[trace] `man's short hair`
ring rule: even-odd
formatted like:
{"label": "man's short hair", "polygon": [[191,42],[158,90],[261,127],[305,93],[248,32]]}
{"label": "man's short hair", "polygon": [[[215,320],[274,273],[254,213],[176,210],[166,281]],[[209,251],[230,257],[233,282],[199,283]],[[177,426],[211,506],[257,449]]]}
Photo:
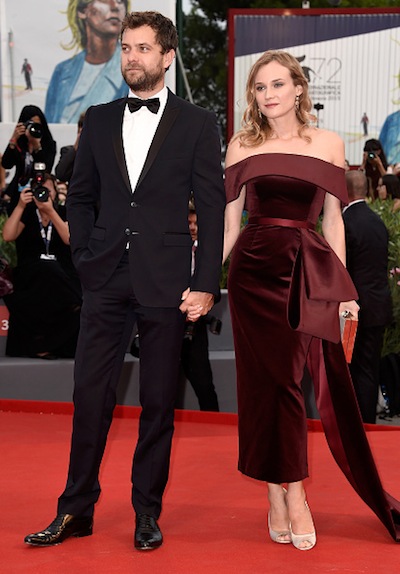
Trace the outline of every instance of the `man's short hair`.
{"label": "man's short hair", "polygon": [[144,26],[149,26],[155,33],[157,42],[161,47],[161,53],[164,54],[172,50],[176,51],[178,44],[178,37],[176,28],[174,24],[171,20],[160,13],[155,11],[144,11],[140,12],[135,12],[127,13],[122,23],[121,34],[121,40],[125,29],[135,29]]}
{"label": "man's short hair", "polygon": [[345,176],[348,193],[350,200],[357,199],[365,198],[368,194],[368,180],[364,172],[357,170],[351,170],[346,172]]}

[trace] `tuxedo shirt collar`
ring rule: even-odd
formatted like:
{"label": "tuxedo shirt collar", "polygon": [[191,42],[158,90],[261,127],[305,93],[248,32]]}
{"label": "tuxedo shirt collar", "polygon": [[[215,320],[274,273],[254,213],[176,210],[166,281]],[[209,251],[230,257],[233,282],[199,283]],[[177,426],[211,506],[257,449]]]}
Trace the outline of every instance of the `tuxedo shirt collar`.
{"label": "tuxedo shirt collar", "polygon": [[[124,154],[131,191],[134,193],[144,168],[148,161],[148,154],[151,147],[166,106],[168,97],[168,91],[165,86],[160,91],[151,97],[160,99],[160,107],[157,113],[153,113],[148,108],[144,106],[133,113],[130,112],[128,105],[125,105],[122,127],[122,135]],[[129,97],[138,97],[130,89]]]}
{"label": "tuxedo shirt collar", "polygon": [[[160,101],[160,107],[156,115],[159,117],[161,117],[166,105],[168,97],[168,90],[165,85],[159,92],[151,96],[151,98],[158,98]],[[149,99],[147,98],[141,98],[130,89],[128,95],[129,99],[130,98]],[[141,114],[142,110],[146,113],[150,111],[145,108],[141,108],[140,112]],[[126,106],[125,114],[128,108]],[[134,112],[137,113],[139,112]]]}

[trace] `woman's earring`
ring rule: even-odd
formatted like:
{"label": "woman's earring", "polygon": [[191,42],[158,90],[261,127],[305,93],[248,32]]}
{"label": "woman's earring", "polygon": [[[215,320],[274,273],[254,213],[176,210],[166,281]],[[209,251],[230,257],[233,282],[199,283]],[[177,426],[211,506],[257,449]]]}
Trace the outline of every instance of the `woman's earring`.
{"label": "woman's earring", "polygon": [[259,107],[258,109],[257,107],[258,113],[259,120],[260,118],[261,120],[263,116],[262,115],[262,114]]}
{"label": "woman's earring", "polygon": [[298,111],[300,107],[300,99],[299,95],[296,95],[295,100],[295,105],[296,111]]}

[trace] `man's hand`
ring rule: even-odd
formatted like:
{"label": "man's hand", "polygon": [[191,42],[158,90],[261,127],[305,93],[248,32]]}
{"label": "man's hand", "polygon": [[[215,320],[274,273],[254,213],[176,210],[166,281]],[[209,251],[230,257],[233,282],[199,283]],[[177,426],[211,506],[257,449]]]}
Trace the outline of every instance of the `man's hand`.
{"label": "man's hand", "polygon": [[188,287],[182,294],[182,303],[179,308],[182,312],[187,314],[187,319],[192,322],[196,321],[202,316],[206,315],[212,308],[214,301],[214,296],[210,293],[195,291],[191,291]]}

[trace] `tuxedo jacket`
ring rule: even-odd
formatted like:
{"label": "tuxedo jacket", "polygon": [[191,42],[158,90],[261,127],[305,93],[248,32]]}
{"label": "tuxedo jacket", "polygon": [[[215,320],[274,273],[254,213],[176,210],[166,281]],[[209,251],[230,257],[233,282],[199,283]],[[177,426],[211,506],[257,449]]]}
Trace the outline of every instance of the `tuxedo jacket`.
{"label": "tuxedo jacket", "polygon": [[76,154],[75,145],[69,145],[67,146],[63,146],[60,150],[60,158],[55,168],[55,174],[58,180],[65,182],[69,182],[71,178]]}
{"label": "tuxedo jacket", "polygon": [[[67,214],[70,230],[70,240],[73,259],[84,287],[94,291],[103,287],[117,268],[128,242],[131,283],[138,302],[143,305],[157,307],[174,307],[180,305],[182,292],[189,286],[192,290],[208,292],[218,296],[223,242],[223,222],[225,201],[218,130],[214,114],[191,104],[169,92],[166,105],[135,189],[131,188],[125,161],[122,137],[122,123],[126,102],[125,98],[107,104],[91,107],[86,114],[67,198]],[[193,191],[198,220],[199,232],[195,274],[191,277],[191,239],[188,226],[188,203]]]}
{"label": "tuxedo jacket", "polygon": [[346,235],[346,252],[347,268],[359,295],[360,312],[359,316],[360,324],[367,326],[383,326],[389,324],[392,319],[392,311],[391,296],[388,281],[388,232],[380,217],[371,210],[364,201],[349,206],[343,215]]}

